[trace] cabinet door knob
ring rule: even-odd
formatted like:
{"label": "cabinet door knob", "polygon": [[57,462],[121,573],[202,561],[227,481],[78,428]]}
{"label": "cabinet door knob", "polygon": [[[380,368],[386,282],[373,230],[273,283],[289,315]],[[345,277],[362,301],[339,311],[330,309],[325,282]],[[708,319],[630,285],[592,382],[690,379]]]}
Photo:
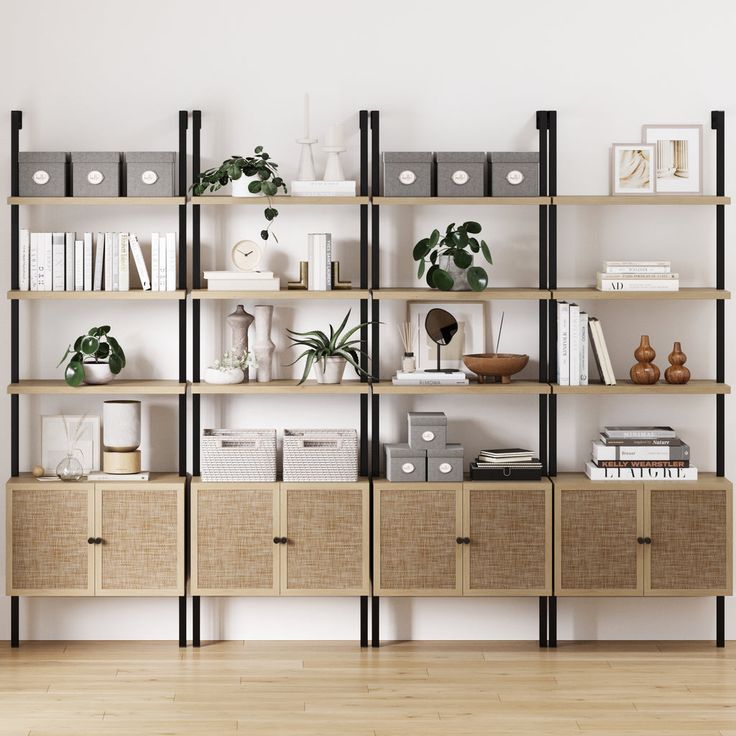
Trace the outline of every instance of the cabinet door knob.
{"label": "cabinet door knob", "polygon": [[468,537],[464,537],[463,539],[463,543],[466,544],[470,544],[471,542],[470,538]]}
{"label": "cabinet door knob", "polygon": [[275,536],[273,539],[273,543],[275,544],[279,544],[281,543],[281,539],[279,537]]}
{"label": "cabinet door knob", "polygon": [[87,541],[89,545],[95,544],[95,538],[93,537],[89,537]]}
{"label": "cabinet door knob", "polygon": [[649,537],[645,537],[644,539],[644,543],[648,545],[652,543],[652,539]]}
{"label": "cabinet door knob", "polygon": [[283,544],[287,544],[288,542],[288,538],[284,536],[280,538],[280,543]]}
{"label": "cabinet door knob", "polygon": [[456,539],[456,543],[460,545],[464,543],[464,539],[461,537],[457,537]]}
{"label": "cabinet door knob", "polygon": [[638,544],[642,545],[645,544],[645,539],[642,537],[638,537],[637,540]]}
{"label": "cabinet door knob", "polygon": [[94,539],[94,543],[98,545],[103,543],[103,539],[101,537],[97,537]]}

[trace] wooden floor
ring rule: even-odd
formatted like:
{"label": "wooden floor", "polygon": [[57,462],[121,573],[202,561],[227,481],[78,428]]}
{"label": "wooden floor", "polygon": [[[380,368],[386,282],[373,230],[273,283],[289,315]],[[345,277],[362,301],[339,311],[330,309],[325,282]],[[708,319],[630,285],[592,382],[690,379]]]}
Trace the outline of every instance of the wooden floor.
{"label": "wooden floor", "polygon": [[433,642],[390,644],[378,650],[361,650],[351,643],[317,642],[226,642],[181,651],[170,642],[25,642],[18,651],[0,643],[0,734],[68,734],[97,736],[101,734],[164,734],[296,736],[460,736],[508,734],[523,736],[554,734],[676,734],[680,736],[736,736],[736,641],[719,651],[710,643],[631,643],[561,644],[557,650],[539,650],[533,642]]}

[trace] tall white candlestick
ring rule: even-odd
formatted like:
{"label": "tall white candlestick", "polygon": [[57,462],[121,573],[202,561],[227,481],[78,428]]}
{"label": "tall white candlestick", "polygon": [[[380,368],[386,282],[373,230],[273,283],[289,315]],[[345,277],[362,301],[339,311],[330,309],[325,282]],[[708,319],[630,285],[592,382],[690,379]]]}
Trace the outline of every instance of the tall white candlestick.
{"label": "tall white candlestick", "polygon": [[309,113],[309,94],[307,93],[304,97],[304,138],[308,140],[310,136]]}
{"label": "tall white candlestick", "polygon": [[327,132],[326,141],[326,145],[332,147],[342,147],[342,137],[341,126],[337,125],[331,125]]}

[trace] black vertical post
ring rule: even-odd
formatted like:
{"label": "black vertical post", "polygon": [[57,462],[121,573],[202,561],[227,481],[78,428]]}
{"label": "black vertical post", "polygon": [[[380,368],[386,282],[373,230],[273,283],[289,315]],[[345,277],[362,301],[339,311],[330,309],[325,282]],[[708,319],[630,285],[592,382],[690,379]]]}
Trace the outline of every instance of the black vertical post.
{"label": "black vertical post", "polygon": [[193,596],[192,601],[192,629],[193,633],[192,640],[192,647],[199,648],[201,644],[200,635],[200,596]]}
{"label": "black vertical post", "polygon": [[716,646],[720,648],[725,647],[725,600],[724,596],[716,596]]}
{"label": "black vertical post", "polygon": [[548,620],[549,631],[548,638],[548,646],[551,648],[557,648],[557,596],[553,595],[548,598],[549,611]]}
{"label": "black vertical post", "polygon": [[548,600],[546,596],[539,596],[539,644],[540,648],[546,648],[548,644],[547,621],[547,616]]}
{"label": "black vertical post", "polygon": [[[11,183],[10,190],[11,196],[19,196],[19,167],[18,162],[20,129],[22,129],[22,111],[16,110],[11,112]],[[19,221],[19,205],[11,205],[11,216],[10,281],[12,290],[19,290],[19,238],[20,234]],[[19,383],[19,299],[11,299],[11,334],[10,357],[11,364],[10,377],[11,383]],[[11,410],[10,444],[11,466],[11,476],[15,477],[19,476],[19,397],[16,393],[10,396]]]}
{"label": "black vertical post", "polygon": [[184,648],[187,646],[186,615],[186,606],[187,600],[186,595],[179,596],[179,647]]}
{"label": "black vertical post", "polygon": [[[548,194],[552,197],[557,197],[557,111],[547,111],[548,133]],[[557,288],[557,205],[551,203],[549,207],[548,220],[548,279],[547,288],[553,290]],[[556,300],[552,299],[549,303],[548,323],[549,327],[548,344],[549,348],[548,353],[549,360],[548,379],[551,383],[555,383],[557,378],[557,311]],[[553,477],[557,472],[557,395],[553,393],[549,397],[548,474]]]}
{"label": "black vertical post", "polygon": [[19,648],[19,596],[11,596],[11,648]]}
{"label": "black vertical post", "polygon": [[[547,228],[548,207],[540,204],[539,208],[538,233],[538,266],[539,272],[538,281],[540,290],[546,290],[548,277]],[[538,307],[539,311],[538,333],[539,339],[539,383],[548,383],[548,336],[547,313],[548,305],[546,299],[540,299]],[[536,111],[536,126],[539,132],[539,196],[547,196],[547,111]],[[538,398],[539,404],[539,456],[545,473],[547,472],[548,456],[548,396],[541,394]]]}
{"label": "black vertical post", "polygon": [[[369,167],[368,160],[368,111],[362,109],[359,113],[360,145],[360,182],[359,193],[361,197],[369,195],[368,182]],[[360,402],[360,474],[365,477],[369,476],[369,465],[368,394],[361,394],[359,398]],[[369,204],[360,204],[360,289],[368,290],[368,216]],[[360,364],[362,369],[367,373],[369,369],[368,350],[368,327],[361,327],[360,333],[361,349]],[[360,299],[360,323],[365,325],[368,321],[368,299]],[[361,375],[360,380],[365,383],[368,379],[365,375]]]}
{"label": "black vertical post", "polygon": [[[186,196],[187,139],[188,117],[188,111],[179,111],[178,189],[178,193],[180,197]],[[186,292],[187,284],[187,257],[186,236],[187,219],[186,202],[178,207],[179,221],[179,250],[178,289]],[[187,306],[186,299],[180,299],[178,303],[179,315],[179,383],[186,383],[187,379]],[[187,471],[187,407],[186,394],[181,394],[179,398],[179,476],[185,476]]]}
{"label": "black vertical post", "polygon": [[368,646],[368,596],[360,596],[360,646],[364,648]]}

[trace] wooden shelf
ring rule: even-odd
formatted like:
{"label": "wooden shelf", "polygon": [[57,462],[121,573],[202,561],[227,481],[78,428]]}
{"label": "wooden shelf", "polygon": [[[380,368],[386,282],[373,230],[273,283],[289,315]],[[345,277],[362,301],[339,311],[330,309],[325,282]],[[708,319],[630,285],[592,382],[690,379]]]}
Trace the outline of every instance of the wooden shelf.
{"label": "wooden shelf", "polygon": [[712,490],[719,488],[732,489],[731,481],[712,472],[699,472],[698,480],[692,481],[657,479],[639,479],[594,481],[588,478],[584,472],[566,472],[550,477],[551,482],[569,490],[593,490],[611,486],[616,487],[626,486],[633,487],[640,487],[643,482],[649,486],[657,485],[662,488],[682,488],[695,489],[702,488]]}
{"label": "wooden shelf", "polygon": [[[282,196],[270,197],[272,206],[277,208],[283,205],[301,205],[314,206],[337,205],[368,205],[371,199],[367,196],[337,196],[333,197],[321,196]],[[217,195],[205,195],[203,196],[193,196],[189,199],[193,205],[213,205],[228,206],[232,205],[269,207],[268,197],[237,197]]]}
{"label": "wooden shelf", "polygon": [[61,379],[38,379],[23,380],[18,383],[8,385],[7,394],[91,394],[104,395],[108,394],[143,395],[180,395],[186,393],[187,384],[172,380],[116,379],[107,384],[101,385],[82,385],[78,387],[70,387]]}
{"label": "wooden shelf", "polygon": [[340,384],[320,384],[313,380],[309,380],[302,385],[298,385],[298,379],[280,379],[265,383],[260,383],[253,381],[238,384],[224,385],[201,383],[192,383],[192,390],[193,394],[228,394],[232,395],[241,394],[334,394],[367,394],[369,390],[369,384],[354,380],[344,381]]}
{"label": "wooden shelf", "polygon": [[28,472],[24,472],[15,477],[8,478],[6,485],[17,486],[21,484],[28,486],[35,486],[41,488],[62,488],[67,489],[76,485],[88,485],[93,483],[118,484],[128,486],[132,485],[139,486],[160,486],[169,488],[173,485],[184,486],[186,478],[173,472],[150,472],[148,481],[133,481],[121,478],[121,480],[103,481],[99,480],[91,481],[87,480],[86,476],[79,481],[40,481]]}
{"label": "wooden shelf", "polygon": [[468,291],[443,291],[427,288],[395,288],[375,289],[371,290],[372,299],[383,300],[458,302],[501,300],[546,300],[551,298],[551,291],[532,288],[499,287],[486,289],[480,292]]}
{"label": "wooden shelf", "polygon": [[731,293],[726,290],[704,287],[684,287],[675,292],[638,292],[600,291],[593,287],[572,287],[553,290],[551,298],[559,300],[687,300],[727,300],[731,298]]}
{"label": "wooden shelf", "polygon": [[560,386],[552,383],[552,393],[557,394],[631,394],[644,395],[648,394],[659,395],[705,395],[730,394],[731,390],[730,385],[710,380],[691,380],[687,384],[679,385],[669,384],[662,381],[652,385],[643,385],[635,384],[628,380],[622,380],[612,387],[598,383],[593,383],[583,386]]}
{"label": "wooden shelf", "polygon": [[29,291],[12,290],[7,292],[7,299],[34,300],[137,300],[144,301],[148,300],[159,301],[184,300],[187,294],[186,290],[166,291],[157,291],[134,289],[127,291]]}
{"label": "wooden shelf", "polygon": [[295,290],[283,289],[276,291],[219,291],[204,289],[196,289],[191,292],[193,299],[206,300],[257,300],[270,301],[293,300],[321,300],[340,301],[366,299],[370,298],[370,290],[351,289],[324,291]]}
{"label": "wooden shelf", "polygon": [[436,385],[404,386],[395,385],[388,380],[384,383],[372,383],[372,393],[381,394],[408,395],[443,394],[463,395],[490,394],[500,395],[523,394],[539,395],[551,393],[550,384],[533,381],[515,380],[508,384],[492,383],[480,384],[472,381],[469,385],[447,386]]}
{"label": "wooden shelf", "polygon": [[39,206],[43,205],[62,206],[159,206],[186,205],[186,197],[72,197],[7,197],[7,203],[11,205],[32,205]]}
{"label": "wooden shelf", "polygon": [[378,196],[371,199],[373,205],[386,206],[410,206],[443,205],[474,206],[499,206],[504,205],[517,206],[550,205],[553,199],[547,196],[541,197],[386,197]]}
{"label": "wooden shelf", "polygon": [[658,195],[562,195],[552,197],[553,204],[558,205],[593,206],[622,205],[726,205],[731,203],[730,197],[725,197],[702,195]]}

